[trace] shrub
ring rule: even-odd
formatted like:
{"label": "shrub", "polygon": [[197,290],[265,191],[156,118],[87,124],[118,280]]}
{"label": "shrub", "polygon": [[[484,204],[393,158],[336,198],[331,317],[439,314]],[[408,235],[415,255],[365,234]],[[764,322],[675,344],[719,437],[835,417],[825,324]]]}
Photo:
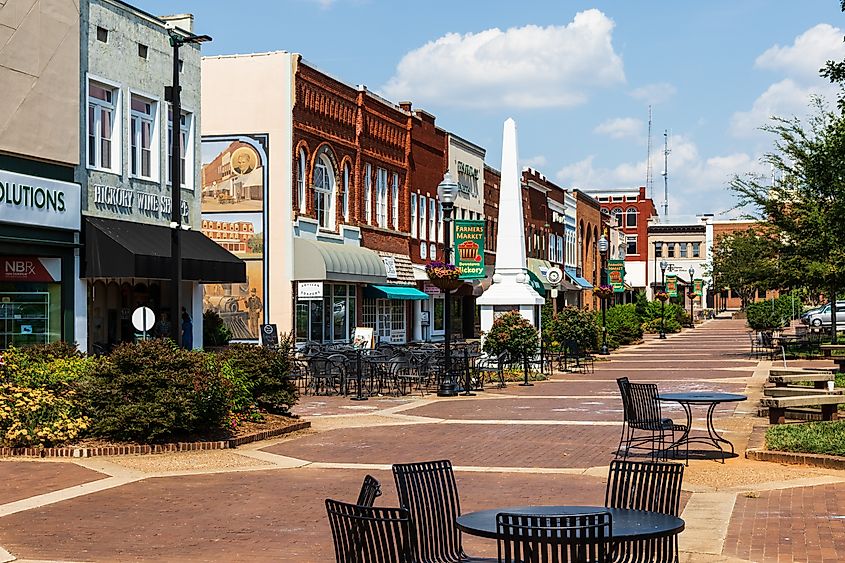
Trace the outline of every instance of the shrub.
{"label": "shrub", "polygon": [[487,354],[498,355],[506,350],[511,358],[521,357],[525,355],[532,356],[537,352],[538,344],[538,336],[537,331],[528,320],[521,316],[518,312],[511,311],[503,314],[494,320],[493,325],[485,337],[483,349]]}
{"label": "shrub", "polygon": [[210,310],[203,312],[203,340],[204,346],[222,346],[227,345],[232,336],[231,332],[217,312]]}
{"label": "shrub", "polygon": [[609,347],[614,348],[635,342],[642,338],[643,332],[642,324],[636,312],[636,305],[632,304],[624,304],[614,306],[606,310],[606,325],[608,333],[608,343]]}
{"label": "shrub", "polygon": [[0,384],[0,443],[6,446],[17,447],[51,447],[74,439],[87,430],[90,422],[88,418],[82,415],[73,392],[69,391],[60,396],[48,389],[36,389],[16,386],[11,384]]}
{"label": "shrub", "polygon": [[543,328],[544,344],[549,350],[556,350],[568,342],[572,342],[582,350],[591,350],[596,348],[598,344],[598,337],[600,330],[595,313],[571,307],[566,307],[555,315]]}
{"label": "shrub", "polygon": [[782,314],[778,309],[773,301],[760,301],[748,305],[746,309],[746,316],[749,327],[757,331],[772,331],[782,328],[786,323],[789,317],[784,318]]}
{"label": "shrub", "polygon": [[254,402],[261,408],[271,412],[286,414],[298,399],[298,390],[289,377],[291,369],[291,348],[289,336],[283,335],[278,350],[249,344],[232,344],[220,352],[221,359],[229,363],[242,373],[251,386]]}
{"label": "shrub", "polygon": [[663,306],[659,300],[655,300],[649,302],[646,308],[646,315],[643,320],[647,322],[655,319],[660,320],[662,310],[668,325],[670,319],[674,320],[679,326],[679,327],[689,323],[689,313],[679,305],[668,301]]}
{"label": "shrub", "polygon": [[133,343],[122,344],[98,364],[84,380],[81,387],[92,423],[91,428],[95,434],[113,439],[151,442],[189,435],[203,434],[223,428],[229,412],[229,382],[222,376],[221,361],[213,355],[183,350],[167,339],[156,339]]}
{"label": "shrub", "polygon": [[4,382],[27,388],[40,388],[44,387],[58,391],[71,382],[77,380],[87,372],[92,364],[96,363],[97,359],[86,357],[77,351],[74,345],[70,345],[63,342],[19,348],[12,347],[2,352],[3,361],[0,365],[0,382]]}
{"label": "shrub", "polygon": [[[655,318],[642,323],[641,327],[644,333],[648,333],[655,334],[660,332],[661,322],[660,318]],[[680,332],[682,327],[675,318],[670,317],[665,319],[664,333],[675,333]]]}

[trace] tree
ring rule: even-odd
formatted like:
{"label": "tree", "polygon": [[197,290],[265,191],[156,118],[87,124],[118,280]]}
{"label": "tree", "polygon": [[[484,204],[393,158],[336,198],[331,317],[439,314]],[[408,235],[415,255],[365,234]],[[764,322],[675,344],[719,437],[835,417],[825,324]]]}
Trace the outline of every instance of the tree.
{"label": "tree", "polygon": [[816,113],[804,124],[798,119],[773,118],[772,124],[763,128],[776,136],[775,150],[762,159],[774,169],[777,181],[769,182],[757,177],[734,178],[730,186],[739,196],[740,206],[753,209],[766,225],[773,227],[779,239],[778,255],[782,270],[801,273],[800,286],[825,292],[832,305],[832,335],[836,342],[836,291],[845,285],[845,208],[845,117],[826,110],[821,101],[816,100]]}
{"label": "tree", "polygon": [[[831,83],[838,84],[840,88],[838,100],[838,106],[841,112],[845,114],[845,61],[827,61],[825,65],[820,71],[821,76],[828,78]],[[845,0],[840,0],[840,5],[841,11],[845,12]]]}
{"label": "tree", "polygon": [[775,240],[756,229],[751,228],[720,236],[713,246],[710,276],[715,280],[717,291],[729,288],[740,297],[744,310],[752,300],[756,292],[773,288],[776,284],[776,259]]}

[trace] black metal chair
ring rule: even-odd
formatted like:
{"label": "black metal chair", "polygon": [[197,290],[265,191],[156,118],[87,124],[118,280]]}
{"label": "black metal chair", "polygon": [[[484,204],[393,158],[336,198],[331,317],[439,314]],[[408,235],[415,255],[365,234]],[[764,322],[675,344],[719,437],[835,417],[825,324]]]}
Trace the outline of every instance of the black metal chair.
{"label": "black metal chair", "polygon": [[540,515],[504,513],[497,514],[498,558],[500,563],[608,563],[612,561],[612,526],[611,515],[607,512],[588,513],[567,515]]}
{"label": "black metal chair", "polygon": [[590,353],[586,351],[575,341],[570,341],[564,342],[565,350],[565,357],[564,361],[565,369],[569,369],[569,362],[574,361],[574,369],[581,373],[588,374],[594,372],[594,358]]}
{"label": "black metal chair", "polygon": [[409,512],[401,508],[374,507],[360,506],[327,499],[325,502],[333,539],[337,563],[415,563],[416,542]]}
{"label": "black metal chair", "polygon": [[447,460],[393,465],[392,468],[400,505],[409,511],[416,530],[419,563],[461,562],[468,559],[462,548],[461,534],[456,525],[456,519],[461,513],[457,487],[451,463]]}
{"label": "black metal chair", "polygon": [[377,497],[381,496],[382,492],[380,482],[369,474],[364,477],[364,479],[355,505],[372,507]]}
{"label": "black metal chair", "polygon": [[[606,491],[605,504],[606,508],[619,508],[650,511],[678,516],[680,499],[685,465],[679,463],[649,462],[614,460],[610,465]],[[678,563],[678,547],[677,534],[664,538],[620,542],[616,544],[613,561],[623,563],[653,562],[658,563]]]}
{"label": "black metal chair", "polygon": [[[675,432],[685,432],[687,426],[675,423],[672,419],[662,417],[656,384],[636,383],[631,383],[626,376],[617,379],[623,404],[623,427],[619,445],[616,455],[625,448],[623,458],[627,458],[631,449],[639,448],[650,449],[652,459],[657,459],[661,454],[665,459],[667,434],[674,443]],[[641,435],[637,436],[638,431]]]}

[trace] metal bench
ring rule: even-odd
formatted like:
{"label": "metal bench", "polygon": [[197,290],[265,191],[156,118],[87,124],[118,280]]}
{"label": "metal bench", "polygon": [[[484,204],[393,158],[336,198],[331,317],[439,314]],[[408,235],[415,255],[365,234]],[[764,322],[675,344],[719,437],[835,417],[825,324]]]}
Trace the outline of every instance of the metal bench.
{"label": "metal bench", "polygon": [[770,424],[783,424],[785,421],[785,412],[787,408],[810,406],[821,406],[821,412],[822,420],[829,421],[838,419],[838,405],[845,402],[845,397],[841,394],[812,394],[784,397],[762,397],[759,404],[764,407],[768,407]]}

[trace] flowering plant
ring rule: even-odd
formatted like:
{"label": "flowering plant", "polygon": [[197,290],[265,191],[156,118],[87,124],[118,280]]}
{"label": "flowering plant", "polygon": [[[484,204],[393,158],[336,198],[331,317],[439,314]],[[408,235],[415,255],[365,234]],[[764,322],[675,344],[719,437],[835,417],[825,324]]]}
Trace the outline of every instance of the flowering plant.
{"label": "flowering plant", "polygon": [[461,269],[452,264],[436,261],[427,264],[425,269],[427,274],[430,279],[458,279],[461,273]]}
{"label": "flowering plant", "polygon": [[655,298],[660,301],[663,302],[667,301],[669,298],[668,292],[660,291],[656,293],[655,294]]}
{"label": "flowering plant", "polygon": [[594,288],[594,294],[598,297],[602,299],[607,299],[613,296],[614,288],[610,285],[601,285]]}

